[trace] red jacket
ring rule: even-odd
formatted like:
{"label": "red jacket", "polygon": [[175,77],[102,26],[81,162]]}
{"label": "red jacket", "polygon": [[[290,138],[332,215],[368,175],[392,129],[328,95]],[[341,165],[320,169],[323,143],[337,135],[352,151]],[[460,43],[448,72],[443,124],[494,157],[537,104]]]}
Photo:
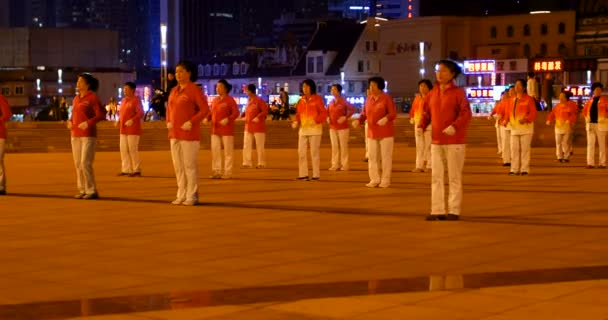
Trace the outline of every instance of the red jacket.
{"label": "red jacket", "polygon": [[[72,124],[71,133],[72,137],[96,137],[96,124],[106,118],[106,110],[102,106],[99,99],[95,93],[89,91],[83,96],[77,95],[73,101],[72,117],[70,120]],[[83,130],[78,127],[82,122],[87,122],[88,126],[87,128]]]}
{"label": "red jacket", "polygon": [[[466,141],[466,133],[472,117],[471,109],[464,90],[451,82],[442,93],[437,83],[425,98],[425,111],[419,127],[424,129],[430,122],[432,125],[432,144],[464,144]],[[451,125],[457,130],[453,136],[446,135],[443,131]]]}
{"label": "red jacket", "polygon": [[[223,97],[219,96],[214,99],[211,104],[211,113],[208,117],[211,121],[211,135],[230,136],[234,136],[234,120],[239,116],[239,112],[235,99],[229,95]],[[220,121],[225,118],[228,118],[228,123],[225,125],[220,124]]]}
{"label": "red jacket", "polygon": [[[600,96],[598,103],[598,131],[608,131],[608,97],[604,96]],[[582,111],[582,114],[586,121],[586,127],[589,131],[590,115],[591,106],[593,102],[593,97],[592,95],[586,103]]]}
{"label": "red jacket", "polygon": [[578,108],[574,101],[568,101],[565,103],[560,103],[553,107],[553,108],[546,121],[551,123],[551,122],[555,121],[555,133],[567,133],[571,132],[577,119]]}
{"label": "red jacket", "polygon": [[[512,97],[505,101],[501,119],[508,121],[511,129],[511,135],[533,134],[534,130],[534,122],[537,116],[536,103],[532,97],[524,93],[520,98]],[[526,123],[520,123],[520,120],[524,120]],[[514,106],[517,99],[517,107]]]}
{"label": "red jacket", "polygon": [[[137,96],[123,98],[120,104],[119,111],[119,121],[120,133],[126,135],[141,135],[141,121],[144,115],[143,108],[139,99]],[[133,124],[129,127],[124,124],[129,120],[133,120]]]}
{"label": "red jacket", "polygon": [[327,111],[324,106],[324,101],[318,94],[314,94],[307,98],[304,96],[301,97],[296,106],[296,113],[295,120],[300,123],[299,135],[305,136],[312,135],[322,135],[322,130],[323,122],[325,122],[327,117]]}
{"label": "red jacket", "polygon": [[[393,123],[396,118],[396,107],[391,96],[385,93],[381,93],[375,97],[371,95],[367,97],[363,110],[360,116],[360,122],[368,121],[368,128],[367,137],[370,138],[379,139],[389,137],[394,137],[394,128]],[[387,117],[388,121],[384,126],[377,125],[377,121],[384,117]]]}
{"label": "red jacket", "polygon": [[[265,124],[268,111],[268,104],[262,99],[258,96],[254,96],[253,98],[249,98],[245,114],[245,130],[250,133],[261,133],[266,132]],[[259,119],[257,123],[252,121],[255,118]]]}
{"label": "red jacket", "polygon": [[5,123],[11,119],[12,115],[10,107],[5,97],[0,94],[0,139],[6,139],[7,134],[6,130]]}
{"label": "red jacket", "polygon": [[338,130],[349,129],[349,122],[345,121],[342,123],[338,123],[338,119],[344,115],[348,120],[355,112],[355,108],[351,104],[347,102],[345,98],[341,96],[331,101],[328,107],[328,110],[330,122],[330,129]]}
{"label": "red jacket", "polygon": [[[169,138],[174,139],[192,141],[200,141],[200,121],[209,114],[209,107],[206,97],[198,86],[193,83],[189,83],[183,88],[178,85],[172,89],[169,97],[166,115],[166,122],[172,124],[172,129],[169,129]],[[180,128],[187,121],[192,122],[192,129],[187,131]]]}

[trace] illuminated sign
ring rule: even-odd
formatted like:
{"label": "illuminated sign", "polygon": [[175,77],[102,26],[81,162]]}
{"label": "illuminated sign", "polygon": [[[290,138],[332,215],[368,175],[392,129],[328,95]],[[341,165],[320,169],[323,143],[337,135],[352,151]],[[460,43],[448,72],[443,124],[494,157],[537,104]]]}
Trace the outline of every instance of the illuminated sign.
{"label": "illuminated sign", "polygon": [[564,89],[564,91],[567,91],[572,93],[573,97],[583,97],[587,96],[587,97],[591,95],[591,87],[589,86],[569,86]]}
{"label": "illuminated sign", "polygon": [[467,98],[472,99],[494,99],[494,88],[492,87],[479,87],[477,88],[466,88]]}
{"label": "illuminated sign", "polygon": [[468,61],[464,61],[464,74],[488,74],[496,72],[496,64],[495,60],[472,60]]}
{"label": "illuminated sign", "polygon": [[[364,105],[365,101],[365,96],[346,96],[345,98],[348,103],[355,106]],[[325,95],[324,98],[327,106],[330,102],[334,100],[334,97],[331,95]]]}
{"label": "illuminated sign", "polygon": [[558,72],[563,71],[563,61],[560,59],[556,59],[552,60],[547,60],[535,61],[533,65],[533,70],[537,72]]}

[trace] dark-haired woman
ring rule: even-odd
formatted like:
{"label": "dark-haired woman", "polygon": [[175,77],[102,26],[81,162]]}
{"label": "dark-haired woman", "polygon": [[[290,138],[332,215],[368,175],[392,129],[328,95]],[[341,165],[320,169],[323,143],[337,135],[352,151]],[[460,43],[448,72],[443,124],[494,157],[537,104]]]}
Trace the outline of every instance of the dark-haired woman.
{"label": "dark-haired woman", "polygon": [[330,103],[328,108],[330,131],[330,138],[332,153],[330,172],[338,170],[345,171],[349,171],[349,151],[348,147],[349,135],[349,128],[348,121],[355,112],[354,107],[341,95],[342,87],[340,84],[333,84],[331,87],[331,93],[334,98]]}
{"label": "dark-haired woman", "polygon": [[117,123],[120,129],[120,136],[119,145],[121,157],[121,171],[119,176],[129,176],[134,177],[141,176],[141,163],[138,148],[142,129],[141,124],[144,113],[143,108],[139,99],[135,94],[136,85],[132,82],[126,82],[123,88],[125,96],[120,102],[119,113],[119,118]]}
{"label": "dark-haired woman", "polygon": [[266,164],[265,150],[266,128],[265,123],[268,112],[268,104],[256,94],[256,87],[254,84],[250,84],[246,87],[245,92],[248,97],[248,101],[245,113],[245,123],[243,145],[243,157],[242,168],[252,168],[252,150],[253,140],[255,140],[257,155],[257,164],[256,168],[265,168]]}
{"label": "dark-haired woman", "polygon": [[418,128],[424,112],[424,99],[428,93],[433,87],[429,79],[423,79],[418,82],[419,95],[416,96],[412,104],[410,112],[410,123],[414,125],[415,132],[416,154],[416,168],[411,172],[424,172],[425,169],[430,170],[431,166],[430,148],[431,144],[431,134],[432,126],[430,125],[425,128]]}
{"label": "dark-haired woman", "polygon": [[89,73],[83,73],[78,76],[76,87],[78,93],[73,101],[72,118],[67,122],[68,129],[71,129],[71,143],[77,178],[77,185],[79,193],[74,197],[78,199],[95,199],[99,198],[96,186],[93,168],[93,163],[95,156],[96,132],[96,124],[105,119],[106,113],[98,97],[95,93],[99,86],[99,81]]}
{"label": "dark-haired woman", "polygon": [[302,91],[302,96],[297,104],[295,120],[292,124],[292,128],[296,129],[299,125],[298,155],[299,161],[299,174],[296,180],[309,180],[308,171],[307,149],[310,148],[312,163],[312,181],[320,180],[320,145],[323,127],[323,122],[326,122],[327,114],[323,100],[320,96],[316,94],[316,85],[314,81],[310,79],[306,79],[302,83],[301,87]]}
{"label": "dark-haired woman", "polygon": [[[206,120],[211,120],[211,142],[212,164],[212,179],[230,179],[232,176],[233,165],[234,135],[234,121],[239,116],[239,112],[236,102],[233,97],[229,95],[232,87],[226,80],[222,79],[217,82],[216,91],[218,95],[212,102],[211,107],[211,113]],[[222,144],[223,146],[223,158],[224,165],[222,170]]]}
{"label": "dark-haired woman", "polygon": [[[432,201],[431,214],[427,216],[426,220],[458,220],[461,212],[462,192],[462,174],[465,157],[466,132],[472,117],[472,113],[464,89],[457,86],[454,81],[461,72],[460,66],[449,60],[440,60],[436,75],[437,83],[425,98],[425,112],[422,120],[417,128],[424,128],[432,122],[432,139],[431,152],[432,174]],[[448,209],[447,216],[445,208],[444,171],[447,164],[449,187]]]}
{"label": "dark-haired woman", "polygon": [[209,107],[206,97],[202,91],[194,82],[198,77],[198,69],[192,62],[182,61],[177,64],[175,75],[178,85],[172,89],[168,101],[166,116],[166,124],[169,131],[172,158],[178,186],[177,197],[171,204],[178,205],[198,205],[198,175],[197,158],[200,145],[200,121],[209,114]]}

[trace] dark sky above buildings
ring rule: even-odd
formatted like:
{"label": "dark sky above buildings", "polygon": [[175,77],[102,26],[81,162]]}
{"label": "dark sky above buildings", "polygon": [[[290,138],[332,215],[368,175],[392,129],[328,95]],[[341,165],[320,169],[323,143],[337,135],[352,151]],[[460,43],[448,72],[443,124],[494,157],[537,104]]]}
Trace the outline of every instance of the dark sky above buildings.
{"label": "dark sky above buildings", "polygon": [[576,9],[580,1],[574,0],[420,0],[421,11],[421,15],[429,16],[446,15],[497,15],[523,13],[539,10],[553,10],[551,11],[561,10]]}

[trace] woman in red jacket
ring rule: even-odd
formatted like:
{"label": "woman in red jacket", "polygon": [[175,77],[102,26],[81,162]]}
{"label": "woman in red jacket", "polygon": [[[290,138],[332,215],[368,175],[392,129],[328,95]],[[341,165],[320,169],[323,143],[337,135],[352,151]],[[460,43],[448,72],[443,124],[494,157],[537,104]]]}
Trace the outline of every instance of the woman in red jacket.
{"label": "woman in red jacket", "polygon": [[[432,144],[431,148],[432,166],[432,203],[431,214],[427,216],[426,220],[458,220],[461,211],[462,193],[462,174],[465,157],[466,132],[472,116],[470,106],[463,88],[456,86],[454,80],[461,72],[460,68],[455,62],[448,60],[442,60],[438,62],[439,67],[436,73],[437,83],[425,99],[425,112],[422,120],[418,127],[423,129],[432,122]],[[448,210],[446,215],[445,205],[444,174],[446,164],[448,173],[449,189]]]}
{"label": "woman in red jacket", "polygon": [[303,94],[296,106],[296,113],[295,120],[292,124],[293,129],[300,127],[299,132],[298,146],[299,166],[299,174],[296,180],[309,180],[308,171],[307,149],[309,144],[312,161],[312,181],[320,180],[320,145],[323,128],[323,123],[326,121],[327,115],[323,100],[320,96],[316,94],[316,84],[312,79],[307,79],[302,82],[301,88]]}
{"label": "woman in red jacket", "polygon": [[[220,79],[216,86],[216,91],[218,95],[211,103],[211,114],[206,118],[211,121],[211,142],[212,164],[212,179],[228,179],[232,178],[233,162],[234,136],[234,121],[240,115],[234,98],[228,94],[233,87],[225,79]],[[222,171],[222,144],[224,151],[224,167]]]}
{"label": "woman in red jacket", "polygon": [[328,107],[330,131],[330,136],[332,155],[330,171],[340,170],[345,171],[349,170],[349,152],[348,148],[349,132],[349,128],[348,121],[355,112],[354,107],[341,95],[342,87],[340,84],[333,84],[331,87],[331,93],[334,98],[330,103]]}
{"label": "woman in red jacket", "polygon": [[96,133],[96,124],[105,119],[106,111],[102,106],[100,101],[95,93],[99,86],[99,81],[89,73],[83,73],[78,76],[76,87],[78,93],[73,102],[72,118],[67,123],[68,128],[71,129],[71,142],[77,177],[77,184],[79,193],[74,197],[78,199],[97,199],[98,197],[93,168],[93,163],[95,155]]}
{"label": "woman in red jacket", "polygon": [[120,128],[120,139],[121,169],[119,176],[123,176],[127,175],[132,177],[141,176],[141,163],[139,155],[138,147],[141,134],[141,123],[144,115],[143,108],[139,99],[135,94],[136,85],[132,82],[126,82],[123,89],[125,96],[120,103],[118,124]]}
{"label": "woman in red jacket", "polygon": [[169,96],[166,115],[166,124],[169,131],[172,158],[178,187],[177,197],[171,204],[192,206],[198,204],[198,173],[197,158],[200,145],[200,121],[209,114],[209,107],[206,97],[201,90],[194,82],[198,77],[198,69],[191,61],[182,61],[177,64],[175,75],[178,85],[173,88]]}
{"label": "woman in red jacket", "polygon": [[252,148],[253,140],[255,139],[257,154],[257,164],[256,168],[263,168],[266,166],[265,151],[265,146],[266,129],[265,124],[268,113],[268,106],[266,102],[256,95],[256,86],[253,84],[249,84],[245,90],[248,97],[248,101],[245,113],[245,124],[243,148],[243,168],[252,168]]}
{"label": "woman in red jacket", "polygon": [[423,172],[431,169],[431,160],[430,156],[431,136],[432,126],[428,126],[427,128],[423,129],[417,127],[421,120],[424,112],[424,98],[433,87],[431,81],[427,79],[423,79],[418,82],[419,94],[415,98],[410,111],[410,123],[414,125],[415,131],[416,153],[416,168],[411,172]]}
{"label": "woman in red jacket", "polygon": [[6,179],[4,169],[4,156],[5,150],[6,130],[5,123],[11,119],[12,115],[10,107],[6,99],[0,93],[0,195],[6,195]]}
{"label": "woman in red jacket", "polygon": [[[370,181],[366,186],[370,188],[380,187],[381,188],[386,188],[390,187],[392,167],[392,159],[394,140],[394,130],[393,123],[396,118],[396,107],[391,96],[383,92],[385,85],[385,80],[380,77],[373,77],[368,80],[369,92],[363,111],[360,116],[359,120],[353,121],[353,127],[358,127],[360,123],[367,120],[368,128],[365,135],[369,138],[369,154],[368,169]],[[381,175],[379,164],[381,159]]]}

